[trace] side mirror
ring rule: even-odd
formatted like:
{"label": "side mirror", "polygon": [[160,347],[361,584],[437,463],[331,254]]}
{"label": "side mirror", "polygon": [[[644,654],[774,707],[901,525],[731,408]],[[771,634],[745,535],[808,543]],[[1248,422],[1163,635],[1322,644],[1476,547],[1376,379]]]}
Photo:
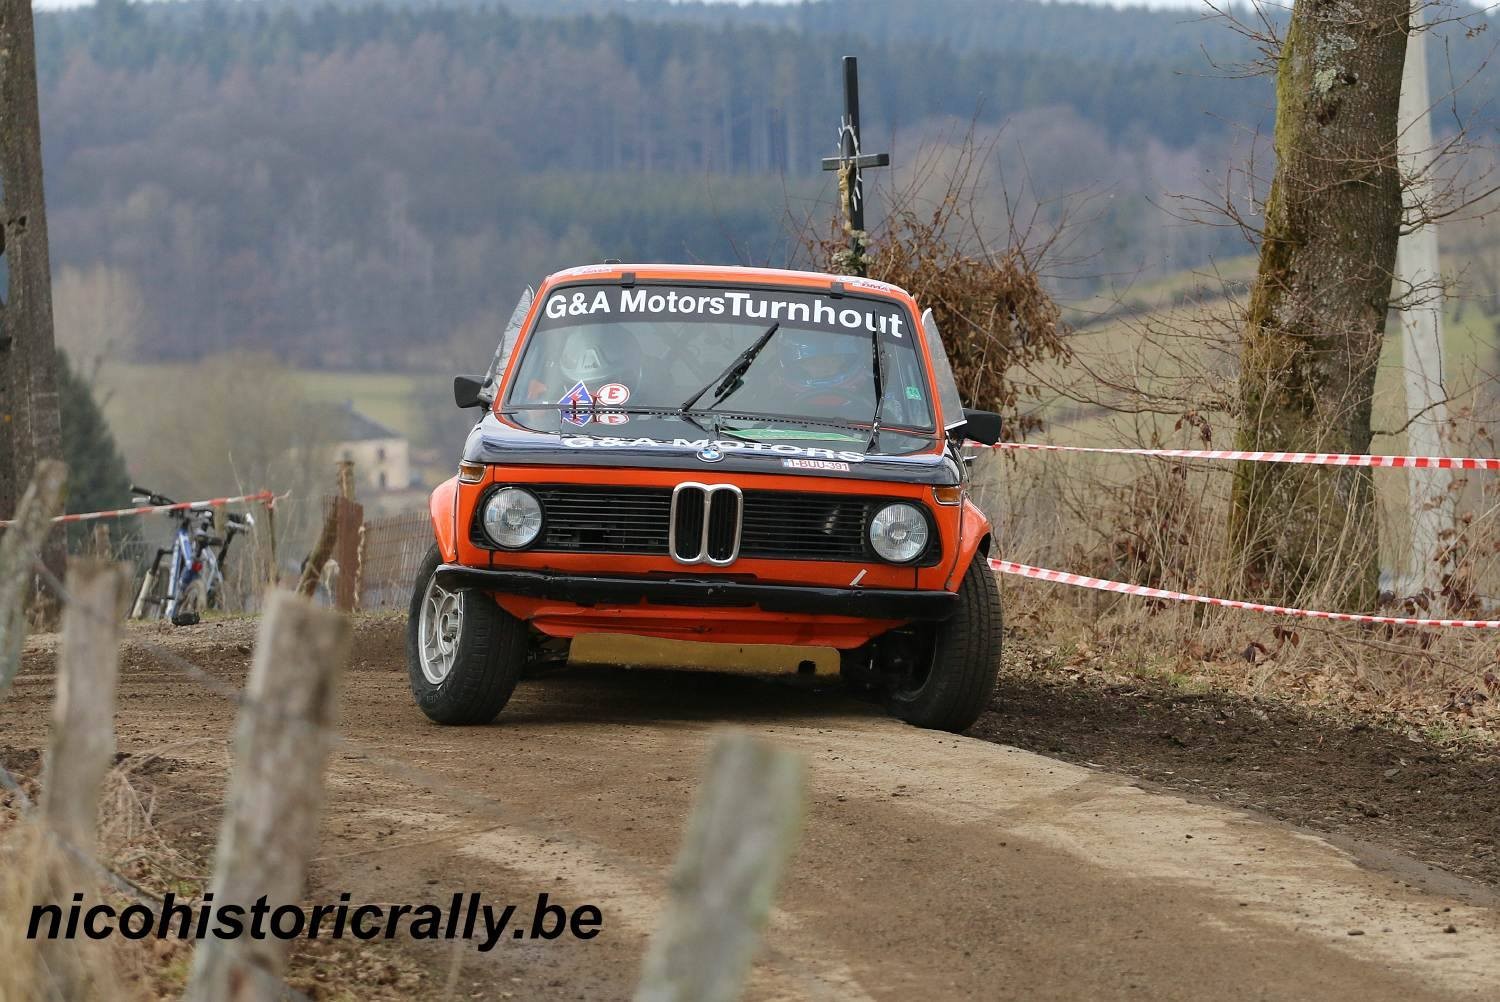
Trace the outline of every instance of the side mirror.
{"label": "side mirror", "polygon": [[465,409],[484,406],[485,402],[480,395],[485,383],[485,378],[481,376],[461,376],[454,376],[453,387],[455,403],[461,409]]}
{"label": "side mirror", "polygon": [[1001,416],[997,413],[965,408],[964,413],[965,423],[952,429],[953,436],[963,440],[969,440],[992,446],[1000,441],[1002,433],[1002,425]]}

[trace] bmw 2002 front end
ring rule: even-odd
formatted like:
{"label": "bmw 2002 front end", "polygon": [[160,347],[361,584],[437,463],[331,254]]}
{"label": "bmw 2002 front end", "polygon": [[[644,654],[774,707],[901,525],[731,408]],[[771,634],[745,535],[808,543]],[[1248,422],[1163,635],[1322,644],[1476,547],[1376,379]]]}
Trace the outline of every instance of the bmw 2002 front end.
{"label": "bmw 2002 front end", "polygon": [[609,265],[557,273],[523,300],[486,376],[455,379],[456,402],[485,409],[467,440],[459,474],[435,490],[429,503],[436,540],[414,584],[408,632],[409,676],[418,705],[435,722],[486,723],[498,715],[527,666],[557,655],[579,634],[602,633],[741,644],[789,644],[837,648],[846,681],[883,699],[895,715],[920,726],[962,731],[980,714],[993,692],[1001,643],[1000,594],[986,563],[991,525],[969,498],[962,442],[998,440],[998,416],[964,409],[930,312],[919,318],[908,294],[884,283],[812,273],[740,268]]}

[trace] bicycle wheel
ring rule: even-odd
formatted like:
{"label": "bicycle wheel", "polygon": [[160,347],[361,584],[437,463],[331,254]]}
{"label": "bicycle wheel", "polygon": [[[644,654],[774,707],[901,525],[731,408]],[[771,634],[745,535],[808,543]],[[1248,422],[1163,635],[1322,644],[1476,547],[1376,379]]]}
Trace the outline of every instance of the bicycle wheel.
{"label": "bicycle wheel", "polygon": [[155,564],[148,568],[143,578],[131,611],[131,619],[150,619],[161,618],[166,608],[168,582],[166,576],[160,573],[159,566]]}

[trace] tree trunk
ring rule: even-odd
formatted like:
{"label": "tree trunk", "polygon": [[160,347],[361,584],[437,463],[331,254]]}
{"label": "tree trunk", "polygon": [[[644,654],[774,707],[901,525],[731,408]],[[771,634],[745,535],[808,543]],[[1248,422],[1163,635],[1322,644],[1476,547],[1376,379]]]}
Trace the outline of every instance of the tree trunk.
{"label": "tree trunk", "polygon": [[[21,497],[40,460],[60,458],[61,434],[55,374],[56,356],[53,339],[48,240],[43,205],[42,172],[32,16],[30,0],[0,0],[0,248],[8,267],[8,281],[0,307],[0,518],[13,518]],[[62,574],[60,545],[47,561],[55,573]]]}
{"label": "tree trunk", "polygon": [[[42,167],[33,21],[30,0],[0,0],[0,253],[9,272],[0,309],[0,518],[14,518],[27,483],[43,461],[61,457],[61,428],[56,376],[57,354],[54,344],[48,239],[43,202]],[[45,539],[41,557],[55,578],[64,574],[64,534],[55,532]],[[42,588],[34,610],[39,628],[54,629],[60,605],[51,589]]]}
{"label": "tree trunk", "polygon": [[[1407,0],[1297,0],[1278,62],[1275,143],[1278,165],[1268,200],[1258,274],[1251,298],[1241,356],[1239,449],[1366,453],[1370,444],[1372,396],[1391,286],[1402,207],[1396,156],[1397,118],[1408,22]],[[1369,470],[1243,463],[1235,476],[1230,532],[1248,586],[1279,601],[1318,600],[1365,608],[1376,599],[1379,554]]]}

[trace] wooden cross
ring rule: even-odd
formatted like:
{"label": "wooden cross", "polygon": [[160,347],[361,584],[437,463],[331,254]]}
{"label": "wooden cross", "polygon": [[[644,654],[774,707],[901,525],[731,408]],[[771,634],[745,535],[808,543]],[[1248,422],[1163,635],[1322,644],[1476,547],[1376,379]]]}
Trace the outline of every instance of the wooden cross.
{"label": "wooden cross", "polygon": [[884,153],[865,154],[861,151],[857,67],[857,59],[851,55],[842,59],[845,108],[839,131],[839,156],[822,159],[822,170],[838,171],[841,203],[847,231],[850,237],[850,273],[863,276],[865,272],[864,243],[864,203],[862,185],[863,168],[890,166],[890,156]]}

